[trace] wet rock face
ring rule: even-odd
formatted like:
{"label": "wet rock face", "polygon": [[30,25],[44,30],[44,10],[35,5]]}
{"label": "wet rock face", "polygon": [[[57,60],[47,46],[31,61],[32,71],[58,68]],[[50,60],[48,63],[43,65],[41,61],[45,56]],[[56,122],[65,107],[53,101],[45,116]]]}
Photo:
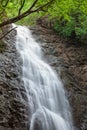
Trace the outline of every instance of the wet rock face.
{"label": "wet rock face", "polygon": [[[21,64],[22,66],[22,61],[19,54],[18,53],[15,46],[15,39],[16,31],[12,33],[5,39],[6,48],[1,51],[0,54],[0,130],[29,130],[29,125],[28,127],[29,121],[30,113],[29,109],[28,104],[26,93],[24,86],[24,85],[21,79],[22,73]],[[50,31],[48,32],[50,36],[47,36],[47,29],[45,32],[41,27],[41,30],[40,31],[38,27],[34,28],[36,27],[32,28],[31,27],[33,35],[36,39],[37,42],[40,42],[40,44],[44,53],[45,53],[46,61],[47,62],[53,67],[60,76],[64,84],[66,90],[67,90],[66,94],[70,102],[71,107],[75,126],[80,130],[87,130],[87,89],[83,89],[87,86],[83,87],[79,85],[78,85],[79,80],[76,81],[75,77],[73,78],[71,71],[69,73],[69,69],[73,70],[74,73],[74,69],[70,68],[64,61],[61,54],[63,53],[62,50],[63,52],[62,48],[66,45],[61,44],[61,39],[59,42],[59,39],[56,39],[56,36]],[[35,129],[40,129],[36,121],[35,123]],[[57,43],[59,45],[60,43],[60,46],[57,52],[57,46],[56,48]],[[55,41],[54,39],[55,39],[57,40]]]}
{"label": "wet rock face", "polygon": [[22,65],[22,61],[19,54],[18,53],[15,47],[15,37],[16,32],[12,32],[14,33],[8,34],[10,35],[6,37],[5,42],[6,46],[5,50],[1,53],[0,54],[0,130],[27,130],[28,125],[29,111],[27,100],[26,92],[21,79],[22,74],[22,70],[20,66]]}
{"label": "wet rock face", "polygon": [[87,92],[82,89],[82,87],[78,85],[78,83],[72,76],[68,71],[69,70],[62,68],[64,69],[62,69],[60,74],[66,90],[67,90],[67,96],[69,100],[71,107],[73,119],[74,120],[74,124],[78,129],[82,130],[86,130],[87,128]]}
{"label": "wet rock face", "polygon": [[[76,65],[78,61],[77,57],[75,57],[73,56],[73,60],[72,60],[71,57],[74,53],[72,53],[71,49],[80,49],[78,48],[71,47],[65,48],[66,44],[66,43],[63,44],[61,40],[58,36],[55,35],[53,31],[48,29],[48,30],[39,26],[35,28],[31,28],[33,34],[37,42],[41,45],[42,49],[45,54],[46,59],[45,59],[56,71],[61,78],[64,84],[65,89],[66,91],[66,95],[69,100],[71,107],[72,114],[75,127],[76,127],[76,130],[78,129],[81,130],[87,130],[87,91],[86,78],[87,74],[86,73],[87,71],[85,71],[86,76],[85,76],[83,76],[84,74],[84,73],[82,74],[83,71],[79,71],[78,69],[79,67],[74,67],[72,70],[72,67]],[[84,77],[84,81],[82,78],[80,80],[79,77],[83,77],[82,76]],[[71,54],[68,58],[66,55],[66,52],[68,55]],[[82,66],[80,65],[80,68],[83,70]],[[86,57],[84,52],[83,50],[84,56],[85,57]],[[77,52],[80,53],[81,47],[80,50]],[[79,58],[79,59],[81,63],[81,58]],[[81,56],[79,53],[78,56]],[[69,50],[70,48],[70,52],[69,54]],[[70,59],[70,60],[68,59],[69,57]],[[74,62],[71,62],[73,61],[74,60]],[[85,65],[87,66],[86,63]],[[77,74],[79,73],[80,75]],[[87,62],[87,59],[86,60]],[[71,64],[68,64],[69,63]]]}

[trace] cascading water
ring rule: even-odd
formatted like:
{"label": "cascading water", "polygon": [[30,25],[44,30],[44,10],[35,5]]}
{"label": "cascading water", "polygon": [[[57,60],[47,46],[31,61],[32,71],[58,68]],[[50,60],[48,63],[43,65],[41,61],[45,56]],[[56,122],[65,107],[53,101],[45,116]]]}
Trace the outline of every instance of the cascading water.
{"label": "cascading water", "polygon": [[70,110],[69,104],[67,99],[65,95],[65,93],[62,82],[48,64],[43,61],[42,58],[41,50],[40,46],[36,43],[30,32],[26,27],[18,26],[17,29],[17,36],[16,43],[17,49],[19,52],[23,60],[23,68],[22,66],[23,72],[23,78],[24,84],[27,94],[29,105],[31,112],[30,130],[74,130],[72,123],[71,115]]}

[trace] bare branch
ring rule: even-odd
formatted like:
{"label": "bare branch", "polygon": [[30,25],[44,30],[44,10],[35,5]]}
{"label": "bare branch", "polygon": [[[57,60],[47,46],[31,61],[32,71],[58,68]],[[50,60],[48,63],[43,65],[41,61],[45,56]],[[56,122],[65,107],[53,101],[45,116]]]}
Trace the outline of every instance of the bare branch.
{"label": "bare branch", "polygon": [[45,10],[42,8],[47,7],[55,0],[51,0],[45,4],[41,6],[34,10],[32,10],[33,8],[33,6],[34,8],[38,0],[35,0],[35,1],[29,9],[23,13],[19,15],[8,20],[1,23],[0,22],[0,27],[2,27],[9,24],[14,23],[27,16],[31,14],[37,12]]}
{"label": "bare branch", "polygon": [[44,11],[44,7],[48,7],[54,0],[52,0],[47,3],[41,6],[36,9],[31,11],[33,13],[39,11]]}
{"label": "bare branch", "polygon": [[22,0],[21,1],[21,5],[19,9],[18,15],[20,15],[21,11],[24,6],[25,2],[25,0],[22,1]]}
{"label": "bare branch", "polygon": [[0,37],[0,41],[1,40],[6,36],[12,31],[16,28],[18,27],[15,27],[13,28],[6,33]]}
{"label": "bare branch", "polygon": [[10,0],[7,0],[5,4],[5,5],[2,6],[5,7],[6,7],[9,1]]}
{"label": "bare branch", "polygon": [[30,10],[35,6],[38,1],[39,0],[35,0],[34,2],[28,10],[28,11],[32,11]]}

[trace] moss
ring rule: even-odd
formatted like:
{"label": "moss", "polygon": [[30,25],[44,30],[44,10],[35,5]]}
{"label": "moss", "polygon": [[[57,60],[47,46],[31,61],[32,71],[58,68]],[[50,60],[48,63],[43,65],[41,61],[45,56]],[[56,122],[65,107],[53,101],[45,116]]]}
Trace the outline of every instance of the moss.
{"label": "moss", "polygon": [[6,48],[6,44],[2,41],[0,41],[0,53],[3,53],[4,52]]}

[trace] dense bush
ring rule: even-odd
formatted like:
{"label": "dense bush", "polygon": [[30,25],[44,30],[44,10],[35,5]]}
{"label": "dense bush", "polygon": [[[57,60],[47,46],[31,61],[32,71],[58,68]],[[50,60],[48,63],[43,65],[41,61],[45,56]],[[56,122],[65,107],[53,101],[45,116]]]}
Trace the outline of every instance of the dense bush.
{"label": "dense bush", "polygon": [[65,37],[72,37],[77,38],[77,39],[82,41],[86,39],[87,39],[87,0],[61,0],[57,1],[55,10],[51,10],[55,12],[56,10],[56,16],[55,13],[54,14],[53,12],[51,17],[55,17],[56,21],[54,25],[54,29],[59,32],[59,34],[64,36]]}

